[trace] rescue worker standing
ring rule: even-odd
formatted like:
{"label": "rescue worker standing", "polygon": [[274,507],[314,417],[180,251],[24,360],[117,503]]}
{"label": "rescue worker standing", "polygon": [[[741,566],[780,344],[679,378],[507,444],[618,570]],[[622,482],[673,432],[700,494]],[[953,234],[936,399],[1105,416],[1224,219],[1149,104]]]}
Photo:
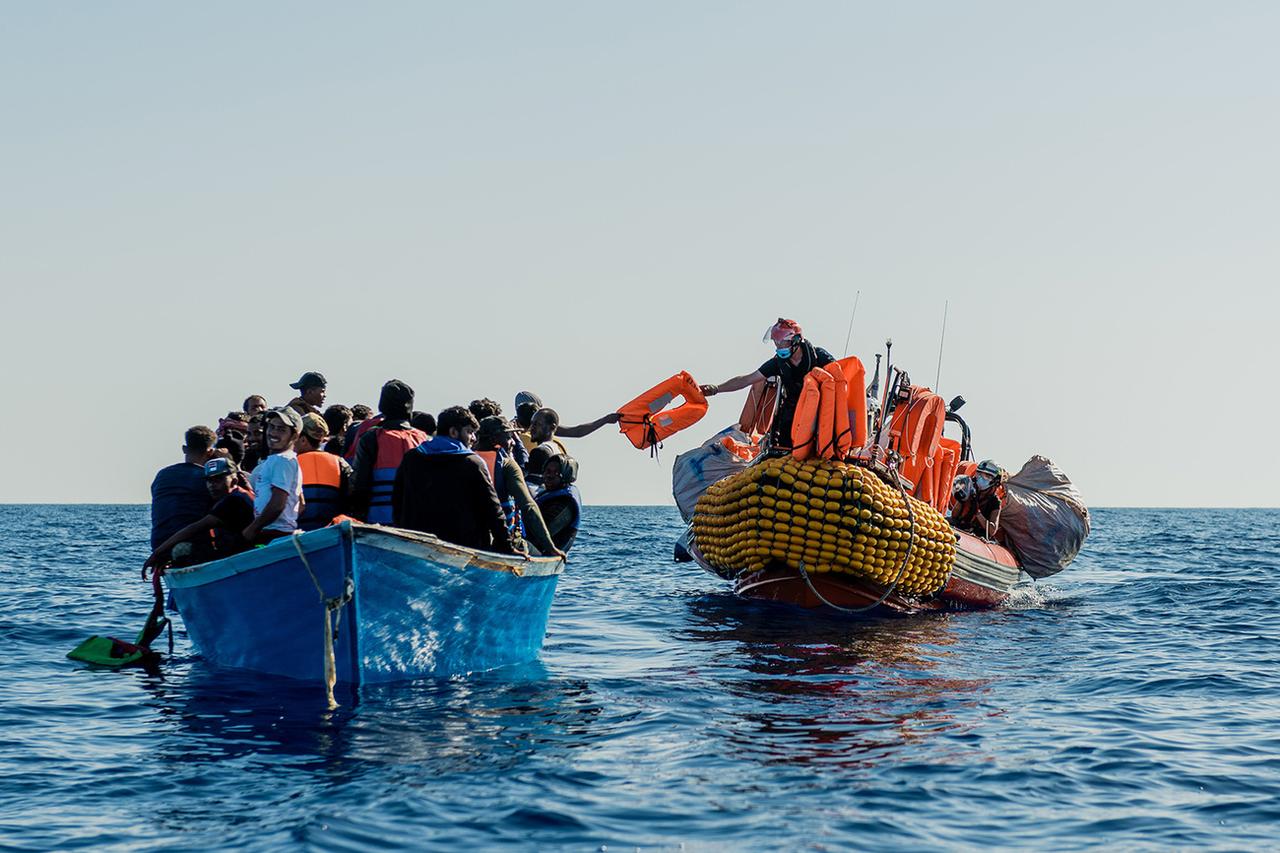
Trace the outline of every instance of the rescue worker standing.
{"label": "rescue worker standing", "polygon": [[410,422],[414,398],[413,389],[401,380],[389,380],[382,388],[378,405],[382,420],[359,437],[354,455],[352,497],[352,514],[365,519],[369,523],[392,524],[392,492],[397,470],[405,454],[427,440],[426,434],[412,427]]}
{"label": "rescue worker standing", "polygon": [[764,339],[775,346],[775,356],[751,373],[735,377],[719,384],[701,385],[701,391],[708,397],[724,392],[736,391],[773,377],[778,378],[780,399],[770,432],[770,442],[773,447],[789,448],[791,444],[791,431],[797,402],[806,376],[814,367],[822,367],[835,362],[834,357],[824,349],[815,346],[804,338],[801,327],[793,320],[780,318],[766,333]]}

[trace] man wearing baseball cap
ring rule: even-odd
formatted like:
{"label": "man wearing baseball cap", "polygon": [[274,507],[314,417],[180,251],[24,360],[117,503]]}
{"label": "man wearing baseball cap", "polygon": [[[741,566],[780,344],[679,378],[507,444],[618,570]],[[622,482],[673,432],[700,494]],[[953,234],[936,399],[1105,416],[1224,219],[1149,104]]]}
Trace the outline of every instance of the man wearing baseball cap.
{"label": "man wearing baseball cap", "polygon": [[303,374],[297,382],[291,383],[290,387],[298,391],[299,395],[286,404],[301,415],[311,413],[321,414],[326,395],[327,382],[322,373],[309,371]]}
{"label": "man wearing baseball cap", "polygon": [[252,521],[254,514],[252,495],[234,485],[240,469],[232,460],[222,457],[214,457],[204,464],[202,473],[205,486],[213,504],[206,515],[181,529],[156,546],[143,567],[157,567],[169,562],[188,564],[231,556],[250,547],[240,534]]}
{"label": "man wearing baseball cap", "polygon": [[269,455],[254,467],[251,480],[254,496],[255,519],[244,529],[244,538],[252,544],[261,544],[292,533],[297,527],[297,521],[303,507],[301,475],[294,444],[303,427],[302,417],[293,409],[288,406],[269,410],[264,416],[266,449]]}

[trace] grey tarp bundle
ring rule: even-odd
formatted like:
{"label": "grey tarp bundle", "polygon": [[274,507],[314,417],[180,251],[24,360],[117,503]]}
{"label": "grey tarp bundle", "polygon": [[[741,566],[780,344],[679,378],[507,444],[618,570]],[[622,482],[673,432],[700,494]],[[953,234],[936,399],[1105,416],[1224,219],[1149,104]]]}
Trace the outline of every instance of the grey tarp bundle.
{"label": "grey tarp bundle", "polygon": [[1064,570],[1079,552],[1090,530],[1089,513],[1079,492],[1061,470],[1048,459],[1037,455],[1026,462],[1020,471],[1008,480],[999,518],[999,535],[1019,559],[1022,569],[1037,580]]}
{"label": "grey tarp bundle", "polygon": [[699,447],[678,455],[674,462],[672,475],[674,499],[685,522],[691,521],[698,498],[715,482],[745,469],[749,463],[733,454],[719,442],[727,436],[746,443],[750,439],[735,427],[728,427],[715,435]]}

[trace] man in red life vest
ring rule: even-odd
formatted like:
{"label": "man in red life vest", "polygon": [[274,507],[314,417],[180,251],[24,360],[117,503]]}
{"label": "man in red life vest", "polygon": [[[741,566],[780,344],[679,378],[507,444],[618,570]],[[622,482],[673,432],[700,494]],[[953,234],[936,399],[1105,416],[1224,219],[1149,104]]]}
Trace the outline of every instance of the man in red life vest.
{"label": "man in red life vest", "polygon": [[719,384],[700,385],[703,394],[709,397],[719,393],[736,391],[776,376],[779,383],[780,400],[770,433],[770,441],[773,447],[790,447],[792,423],[805,376],[815,367],[822,367],[835,361],[834,357],[824,349],[817,347],[804,338],[801,327],[793,320],[781,318],[766,331],[764,339],[775,347],[775,357],[768,360],[753,372],[735,377]]}
{"label": "man in red life vest", "polygon": [[412,388],[400,380],[390,380],[382,388],[378,406],[382,419],[362,434],[357,441],[353,467],[352,514],[369,522],[390,525],[393,517],[391,498],[397,470],[405,454],[427,440],[426,434],[412,427],[410,420],[413,409],[414,393]]}

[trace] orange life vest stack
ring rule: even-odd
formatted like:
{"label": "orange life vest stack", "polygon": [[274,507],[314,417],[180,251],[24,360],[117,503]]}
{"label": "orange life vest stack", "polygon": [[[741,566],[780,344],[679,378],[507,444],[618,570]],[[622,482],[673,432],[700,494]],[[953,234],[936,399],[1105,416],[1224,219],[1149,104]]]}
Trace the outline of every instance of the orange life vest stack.
{"label": "orange life vest stack", "polygon": [[854,356],[812,370],[806,375],[796,406],[791,435],[793,456],[800,460],[818,458],[842,461],[866,439],[864,372],[860,361]]}
{"label": "orange life vest stack", "polygon": [[896,452],[902,458],[901,475],[914,484],[912,495],[931,504],[944,513],[950,502],[950,485],[960,453],[958,442],[943,438],[947,407],[943,399],[927,387],[907,385],[906,399],[895,407],[888,428],[888,449]]}

